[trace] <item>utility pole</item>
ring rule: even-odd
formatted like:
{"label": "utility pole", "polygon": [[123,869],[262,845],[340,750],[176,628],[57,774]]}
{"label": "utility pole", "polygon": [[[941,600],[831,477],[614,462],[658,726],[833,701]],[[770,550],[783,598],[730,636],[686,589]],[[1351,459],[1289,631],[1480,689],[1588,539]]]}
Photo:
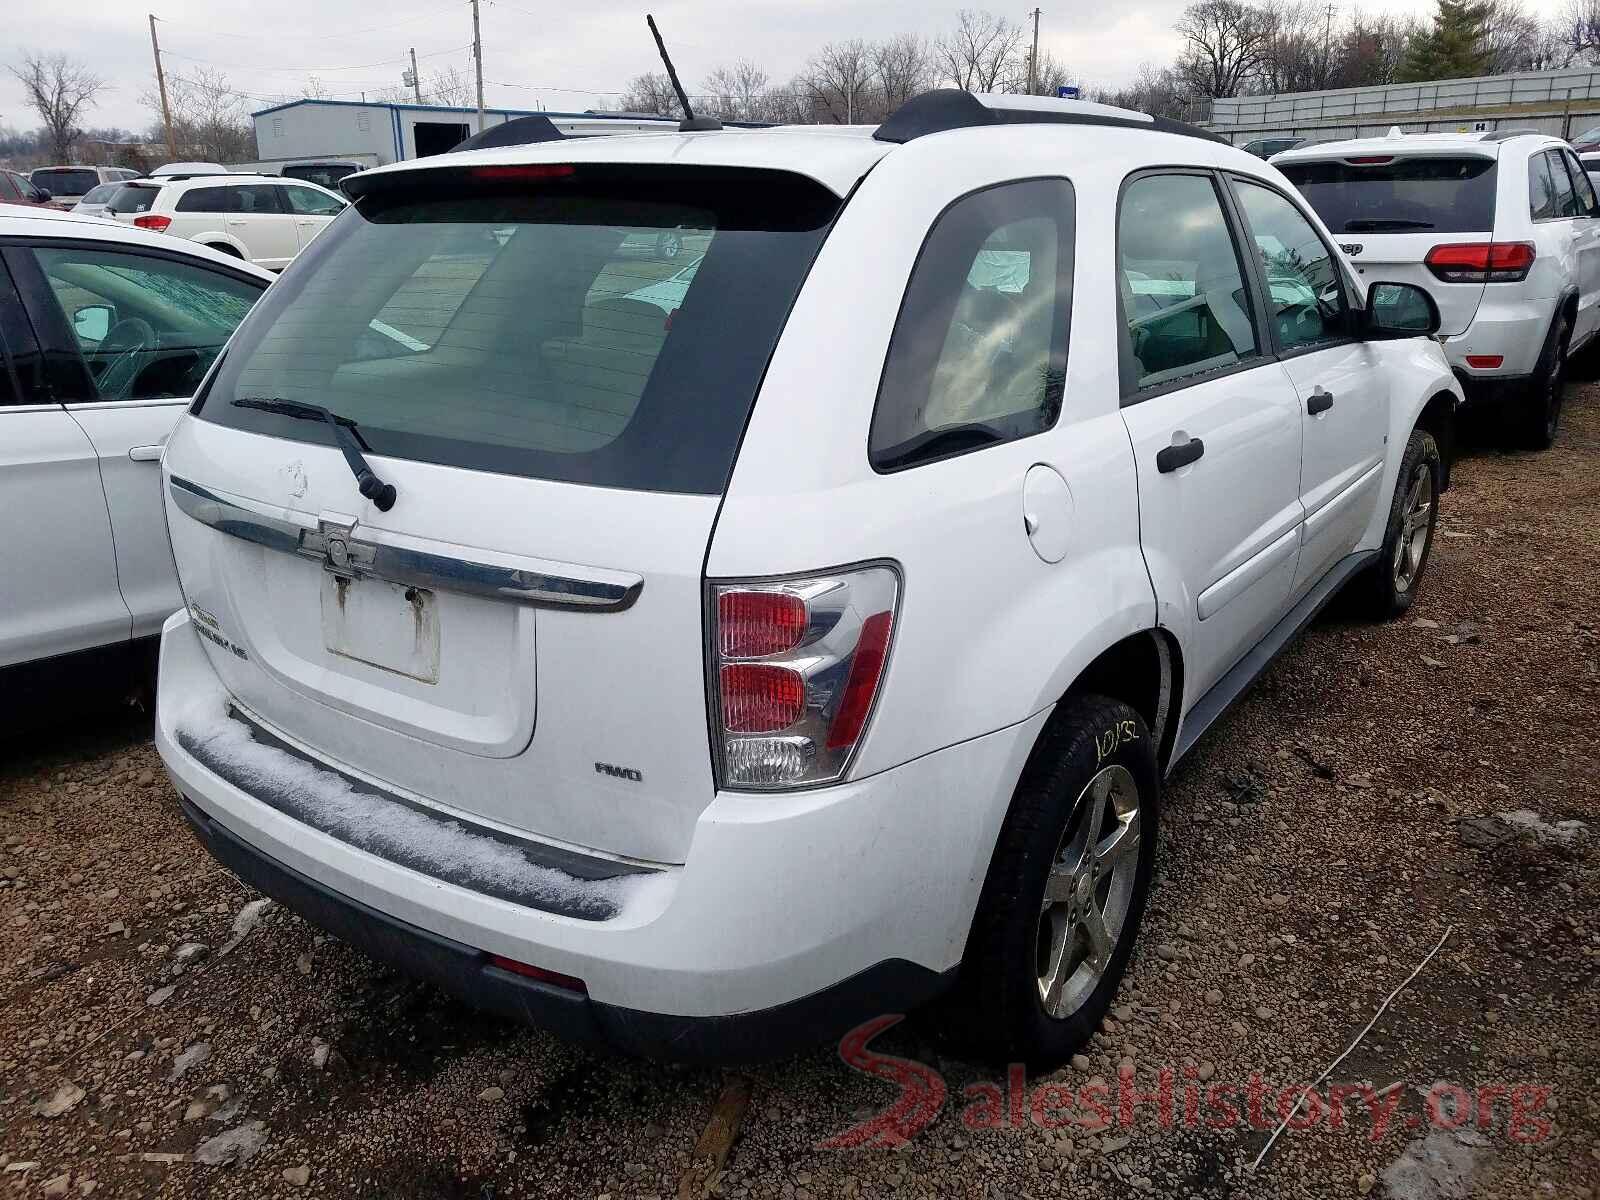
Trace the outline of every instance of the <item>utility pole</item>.
{"label": "utility pole", "polygon": [[485,127],[483,84],[482,52],[479,17],[479,0],[472,0],[472,7],[474,38],[474,52],[476,75],[477,109],[477,132],[482,133]]}
{"label": "utility pole", "polygon": [[422,98],[420,88],[420,77],[418,73],[416,56],[414,46],[410,50],[410,56],[413,88],[416,102],[419,106],[422,102]]}
{"label": "utility pole", "polygon": [[149,21],[158,87],[162,110],[164,128],[169,156],[169,161],[176,161],[178,157],[175,141],[173,126],[156,28],[157,17],[152,12],[149,16]]}
{"label": "utility pole", "polygon": [[1033,22],[1033,30],[1032,47],[1029,59],[1028,78],[1028,94],[1032,95],[1037,93],[1037,63],[1040,9],[1036,7],[1031,14]]}
{"label": "utility pole", "polygon": [[1330,2],[1325,8],[1325,24],[1322,78],[1320,82],[1323,88],[1327,88],[1331,75],[1331,22],[1335,9],[1334,4]]}

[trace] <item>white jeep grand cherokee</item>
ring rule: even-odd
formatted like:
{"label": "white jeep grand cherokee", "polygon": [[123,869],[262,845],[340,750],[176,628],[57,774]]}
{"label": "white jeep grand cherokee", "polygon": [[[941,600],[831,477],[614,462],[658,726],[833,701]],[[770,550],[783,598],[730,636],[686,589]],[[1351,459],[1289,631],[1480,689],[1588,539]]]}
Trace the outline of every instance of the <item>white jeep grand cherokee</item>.
{"label": "white jeep grand cherokee", "polygon": [[[874,129],[702,132],[485,149],[369,171],[345,181],[356,203],[284,273],[243,326],[166,451],[171,535],[188,606],[164,630],[157,742],[201,839],[238,874],[348,940],[482,1005],[582,1037],[672,1058],[745,1059],[777,1054],[948,991],[968,1043],[985,1054],[1058,1062],[1098,1025],[1126,966],[1151,884],[1161,778],[1321,605],[1349,584],[1382,616],[1405,610],[1426,567],[1458,388],[1436,343],[1437,310],[1418,288],[1359,281],[1274,168],[1185,127],[1091,104],[931,92]],[[682,267],[632,250],[673,229],[698,267],[669,307],[634,294]]]}
{"label": "white jeep grand cherokee", "polygon": [[1428,288],[1440,308],[1445,352],[1473,405],[1494,404],[1518,444],[1544,450],[1552,444],[1558,429],[1566,360],[1600,332],[1600,208],[1593,185],[1570,146],[1556,138],[1526,131],[1479,134],[1404,134],[1396,130],[1386,137],[1317,144],[1280,153],[1271,160],[1300,190],[1344,248],[1356,270],[1369,278],[1413,282]]}

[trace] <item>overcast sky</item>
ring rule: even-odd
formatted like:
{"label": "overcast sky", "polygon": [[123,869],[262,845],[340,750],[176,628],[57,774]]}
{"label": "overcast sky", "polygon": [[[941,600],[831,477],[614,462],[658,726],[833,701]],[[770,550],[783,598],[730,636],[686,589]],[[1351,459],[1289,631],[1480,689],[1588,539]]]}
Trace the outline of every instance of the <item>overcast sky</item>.
{"label": "overcast sky", "polygon": [[[464,0],[271,0],[155,0],[166,69],[182,74],[202,60],[225,71],[233,88],[268,101],[301,90],[307,75],[315,74],[332,94],[349,98],[398,83],[408,49],[415,46],[425,78],[433,67],[452,65],[470,76],[471,6]],[[482,0],[486,98],[491,106],[580,110],[613,99],[633,75],[659,67],[644,21],[645,6],[618,3],[540,4],[533,0]],[[967,6],[1007,12],[999,4],[921,3],[909,0],[648,0],[691,93],[712,67],[744,57],[759,63],[777,83],[791,77],[817,48],[830,40],[883,37],[910,30],[933,36],[952,26],[956,9]],[[19,49],[62,50],[84,61],[110,84],[84,124],[144,129],[153,115],[138,102],[154,74],[144,6],[36,0],[7,0],[6,36],[0,63],[10,63]],[[1164,65],[1178,49],[1170,24],[1188,0],[1080,0],[1053,9],[1043,0],[1040,43],[1091,84],[1121,84],[1144,62]],[[10,71],[0,71],[0,125],[30,129],[38,123]],[[1431,12],[1432,0],[1394,0],[1367,8]],[[1548,15],[1561,0],[1531,0],[1529,8]],[[1026,20],[1025,0],[1016,0],[1016,20]]]}

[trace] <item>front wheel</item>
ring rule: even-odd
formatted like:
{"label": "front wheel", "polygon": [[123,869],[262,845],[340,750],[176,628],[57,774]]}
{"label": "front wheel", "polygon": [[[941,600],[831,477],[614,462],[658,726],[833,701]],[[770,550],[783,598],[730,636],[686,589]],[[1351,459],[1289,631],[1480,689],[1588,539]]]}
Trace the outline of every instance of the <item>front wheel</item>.
{"label": "front wheel", "polygon": [[1159,816],[1159,776],[1152,739],[1140,714],[1122,702],[1099,696],[1078,696],[1062,702],[1025,768],[993,856],[964,957],[961,984],[950,1006],[954,1034],[968,1049],[994,1061],[1020,1061],[1042,1071],[1061,1064],[1093,1034],[1109,1007],[1127,967],[1151,885]]}
{"label": "front wheel", "polygon": [[1389,620],[1404,614],[1411,607],[1428,564],[1437,521],[1440,484],[1443,474],[1439,449],[1431,432],[1414,428],[1409,438],[1398,476],[1380,557],[1366,575],[1367,606],[1376,619]]}

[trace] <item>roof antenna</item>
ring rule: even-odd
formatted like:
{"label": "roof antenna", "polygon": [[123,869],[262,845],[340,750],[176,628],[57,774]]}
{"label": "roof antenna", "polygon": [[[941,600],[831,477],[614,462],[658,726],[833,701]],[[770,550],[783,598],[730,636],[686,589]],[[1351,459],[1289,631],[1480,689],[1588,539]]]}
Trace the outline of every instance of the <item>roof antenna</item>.
{"label": "roof antenna", "polygon": [[685,117],[679,122],[679,130],[683,132],[710,131],[720,130],[724,127],[719,119],[712,117],[695,117],[687,96],[680,82],[661,35],[652,15],[647,14],[647,22],[665,66],[671,84],[678,98]]}

